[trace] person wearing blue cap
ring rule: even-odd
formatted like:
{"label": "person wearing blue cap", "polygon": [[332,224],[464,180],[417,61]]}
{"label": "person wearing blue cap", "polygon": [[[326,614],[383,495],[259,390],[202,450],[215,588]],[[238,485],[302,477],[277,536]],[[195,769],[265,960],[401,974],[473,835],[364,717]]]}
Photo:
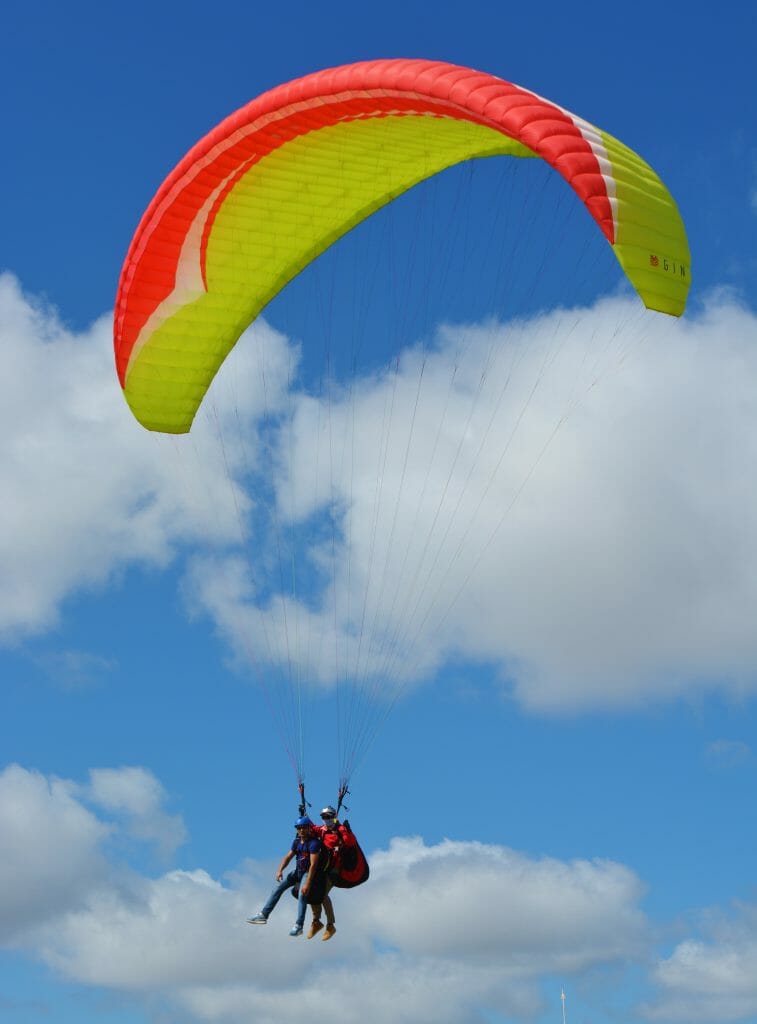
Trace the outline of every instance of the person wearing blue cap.
{"label": "person wearing blue cap", "polygon": [[[297,918],[289,933],[293,938],[302,934],[307,906],[307,895],[314,876],[317,871],[322,844],[314,832],[312,823],[308,817],[302,816],[295,821],[296,837],[287,853],[283,857],[276,874],[277,884],[260,912],[247,920],[249,924],[264,925],[280,898],[287,889],[293,888],[298,897]],[[285,870],[293,859],[296,859],[295,868],[285,875]]]}

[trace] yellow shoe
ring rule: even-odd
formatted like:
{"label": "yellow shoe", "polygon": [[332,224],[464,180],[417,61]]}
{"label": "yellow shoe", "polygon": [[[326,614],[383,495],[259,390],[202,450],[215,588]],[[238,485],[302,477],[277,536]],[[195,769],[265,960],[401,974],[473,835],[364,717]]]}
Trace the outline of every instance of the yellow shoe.
{"label": "yellow shoe", "polygon": [[307,934],[307,938],[309,939],[313,938],[315,934],[323,928],[323,923],[319,920],[314,920],[311,924],[310,928]]}
{"label": "yellow shoe", "polygon": [[336,931],[335,925],[333,923],[327,924],[324,933],[322,937],[322,941],[326,941],[330,939],[334,935]]}

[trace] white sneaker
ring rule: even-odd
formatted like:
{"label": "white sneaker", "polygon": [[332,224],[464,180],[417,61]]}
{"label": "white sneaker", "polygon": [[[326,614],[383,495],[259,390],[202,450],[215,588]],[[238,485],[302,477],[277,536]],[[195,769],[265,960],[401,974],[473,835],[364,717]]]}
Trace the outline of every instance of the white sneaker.
{"label": "white sneaker", "polygon": [[247,919],[247,923],[259,925],[264,925],[268,922],[266,916],[261,913],[259,913]]}
{"label": "white sneaker", "polygon": [[303,926],[296,923],[290,930],[289,935],[293,937],[300,936],[303,932]]}

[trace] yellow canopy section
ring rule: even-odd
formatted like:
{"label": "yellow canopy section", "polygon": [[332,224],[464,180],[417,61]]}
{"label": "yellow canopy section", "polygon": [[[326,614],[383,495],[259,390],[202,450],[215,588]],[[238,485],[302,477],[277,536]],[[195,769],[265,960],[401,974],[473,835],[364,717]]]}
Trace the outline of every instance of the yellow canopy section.
{"label": "yellow canopy section", "polygon": [[[456,163],[473,158],[500,154],[534,156],[525,146],[485,126],[449,118],[404,115],[341,123],[293,139],[253,165],[236,183],[218,209],[206,245],[206,292],[197,276],[195,294],[180,288],[162,305],[147,343],[133,353],[124,390],[135,417],[149,429],[175,433],[186,432],[213,376],[243,331],[278,292],[319,254],[364,218],[417,183]],[[198,260],[197,253],[182,253],[183,258]]]}

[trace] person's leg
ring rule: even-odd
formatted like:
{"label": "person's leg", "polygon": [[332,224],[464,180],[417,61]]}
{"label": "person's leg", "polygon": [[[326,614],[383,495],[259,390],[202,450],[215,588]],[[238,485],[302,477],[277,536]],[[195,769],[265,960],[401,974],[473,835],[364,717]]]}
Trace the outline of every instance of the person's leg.
{"label": "person's leg", "polygon": [[272,891],[266,903],[261,911],[261,915],[267,919],[277,904],[283,893],[294,885],[296,881],[296,874],[293,870],[283,878]]}
{"label": "person's leg", "polygon": [[323,940],[329,940],[336,932],[334,914],[332,902],[329,894],[332,884],[328,882],[323,899],[323,906],[326,916],[326,927],[323,936]]}
{"label": "person's leg", "polygon": [[300,890],[298,898],[298,902],[296,924],[301,930],[304,926],[307,907],[308,906],[307,901]]}
{"label": "person's leg", "polygon": [[326,924],[332,926],[335,924],[333,905],[330,896],[325,892],[323,899],[323,909],[325,910]]}
{"label": "person's leg", "polygon": [[322,906],[319,902],[318,904],[312,904],[312,920],[310,928],[307,934],[307,938],[311,938],[319,931],[323,928],[323,924],[321,920]]}

